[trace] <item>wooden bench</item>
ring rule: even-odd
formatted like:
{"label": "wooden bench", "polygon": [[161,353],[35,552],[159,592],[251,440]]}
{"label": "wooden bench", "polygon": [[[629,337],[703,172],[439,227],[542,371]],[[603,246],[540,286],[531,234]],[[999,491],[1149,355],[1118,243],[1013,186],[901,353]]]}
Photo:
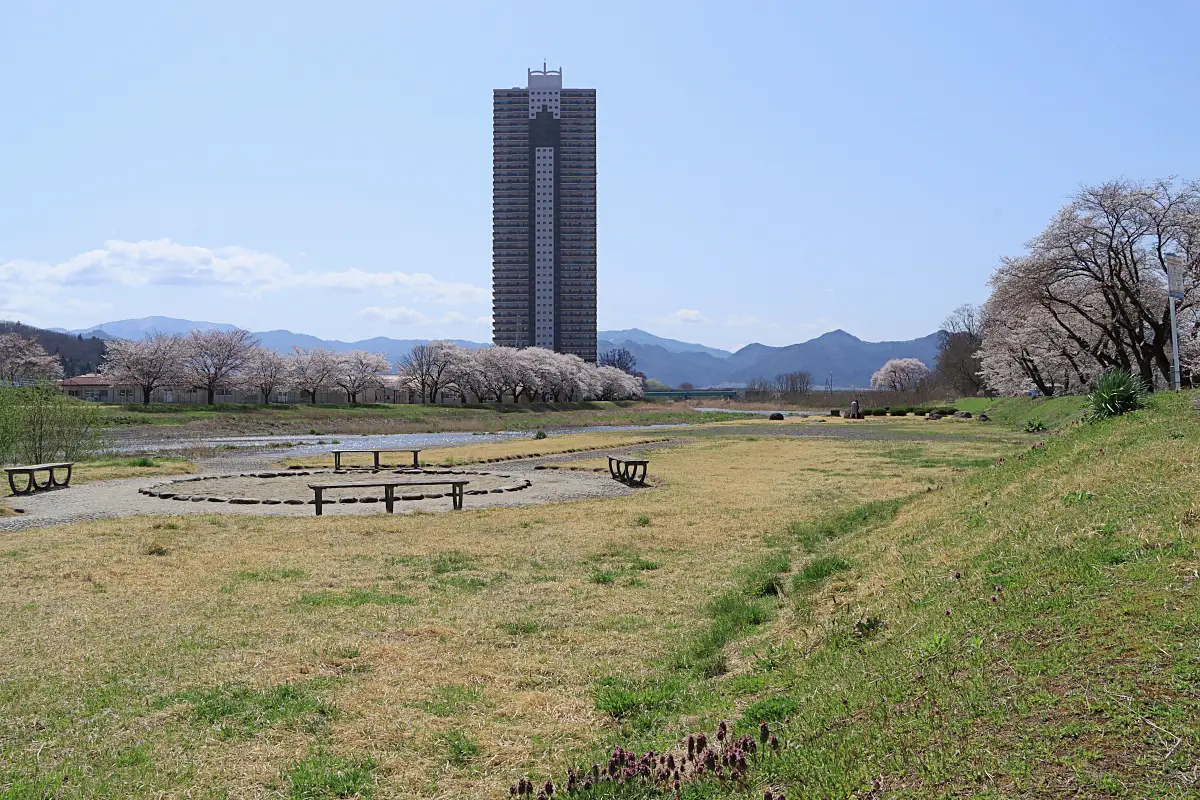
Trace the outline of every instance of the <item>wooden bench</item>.
{"label": "wooden bench", "polygon": [[353,453],[369,453],[373,454],[373,469],[380,469],[380,453],[411,453],[413,458],[412,467],[419,468],[418,454],[422,449],[340,449],[331,451],[334,457],[334,469],[341,469],[341,458],[342,454]]}
{"label": "wooden bench", "polygon": [[[5,467],[4,469],[8,476],[9,485],[13,495],[26,495],[39,491],[54,488],[64,488],[68,486],[72,475],[73,462],[61,462],[32,465]],[[18,489],[15,482],[15,477],[18,473],[27,476],[27,483],[24,489]],[[42,484],[37,483],[36,474],[40,471],[47,471],[49,475],[47,482]],[[66,480],[59,481],[56,475],[55,470],[66,469]]]}
{"label": "wooden bench", "polygon": [[384,501],[387,513],[394,513],[395,493],[395,487],[439,485],[451,485],[452,510],[461,510],[463,506],[464,488],[469,482],[468,480],[432,480],[430,481],[369,481],[365,482],[309,484],[309,488],[314,490],[315,515],[322,516],[323,496],[324,490],[346,488],[384,488]]}
{"label": "wooden bench", "polygon": [[614,479],[632,486],[645,486],[649,459],[632,459],[609,456],[608,460],[610,473]]}

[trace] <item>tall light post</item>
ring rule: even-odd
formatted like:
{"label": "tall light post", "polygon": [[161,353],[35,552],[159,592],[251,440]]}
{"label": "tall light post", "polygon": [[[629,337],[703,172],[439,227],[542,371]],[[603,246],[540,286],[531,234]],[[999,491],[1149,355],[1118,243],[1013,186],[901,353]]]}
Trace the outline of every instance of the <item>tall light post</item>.
{"label": "tall light post", "polygon": [[1172,336],[1174,390],[1179,391],[1181,387],[1178,334],[1176,318],[1176,299],[1184,299],[1184,280],[1185,274],[1184,261],[1175,251],[1164,254],[1168,278],[1168,287]]}

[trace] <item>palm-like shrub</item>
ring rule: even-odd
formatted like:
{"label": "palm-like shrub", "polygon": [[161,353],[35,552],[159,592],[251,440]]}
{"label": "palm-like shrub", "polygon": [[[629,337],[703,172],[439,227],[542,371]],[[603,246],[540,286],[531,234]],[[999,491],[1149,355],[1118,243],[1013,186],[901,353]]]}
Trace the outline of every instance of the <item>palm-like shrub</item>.
{"label": "palm-like shrub", "polygon": [[1096,381],[1092,391],[1087,397],[1091,418],[1100,419],[1117,416],[1143,407],[1148,390],[1143,380],[1122,368],[1114,368],[1102,374]]}

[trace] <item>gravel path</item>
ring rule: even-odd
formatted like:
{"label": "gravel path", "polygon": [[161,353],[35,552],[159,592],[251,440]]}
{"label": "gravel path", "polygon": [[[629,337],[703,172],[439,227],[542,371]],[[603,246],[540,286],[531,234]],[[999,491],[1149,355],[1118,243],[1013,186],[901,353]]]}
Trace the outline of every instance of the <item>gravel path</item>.
{"label": "gravel path", "polygon": [[[24,515],[0,518],[0,532],[58,525],[81,521],[145,514],[235,514],[313,516],[312,506],[271,505],[234,505],[218,502],[182,502],[142,495],[137,490],[162,484],[170,479],[160,476],[84,484],[8,500],[11,505],[25,510]],[[520,492],[467,496],[464,505],[465,510],[484,507],[534,505],[582,499],[630,495],[633,490],[600,473],[534,471],[532,463],[511,463],[492,471],[513,476],[513,480],[526,479],[532,484]],[[417,510],[435,512],[450,511],[450,499],[444,498],[397,502],[396,513],[410,513]],[[326,506],[324,514],[328,516],[384,513],[380,503],[367,504],[341,504]],[[221,459],[221,469],[201,474],[229,474],[233,463],[239,471],[252,469],[251,459]],[[270,479],[263,479],[265,496],[269,496]]]}

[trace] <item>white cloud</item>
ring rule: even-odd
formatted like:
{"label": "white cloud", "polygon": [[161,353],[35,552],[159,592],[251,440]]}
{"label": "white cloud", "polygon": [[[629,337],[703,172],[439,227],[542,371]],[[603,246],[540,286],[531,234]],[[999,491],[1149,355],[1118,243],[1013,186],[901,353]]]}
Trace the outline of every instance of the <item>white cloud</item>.
{"label": "white cloud", "polygon": [[234,246],[213,249],[160,239],[136,242],[108,241],[102,248],[83,253],[55,265],[17,259],[0,262],[0,285],[32,285],[43,291],[91,286],[145,287],[150,286],[220,287],[240,296],[295,288],[328,289],[377,294],[446,305],[485,305],[491,296],[485,288],[466,283],[442,281],[427,273],[370,272],[359,269],[321,272],[297,270],[278,256]]}
{"label": "white cloud", "polygon": [[377,319],[391,323],[425,324],[429,322],[429,318],[414,309],[402,306],[383,307],[379,306],[368,306],[359,311],[360,316]]}
{"label": "white cloud", "polygon": [[709,319],[698,310],[682,308],[672,314],[653,319],[656,322],[662,324],[674,324],[697,325],[709,323]]}

